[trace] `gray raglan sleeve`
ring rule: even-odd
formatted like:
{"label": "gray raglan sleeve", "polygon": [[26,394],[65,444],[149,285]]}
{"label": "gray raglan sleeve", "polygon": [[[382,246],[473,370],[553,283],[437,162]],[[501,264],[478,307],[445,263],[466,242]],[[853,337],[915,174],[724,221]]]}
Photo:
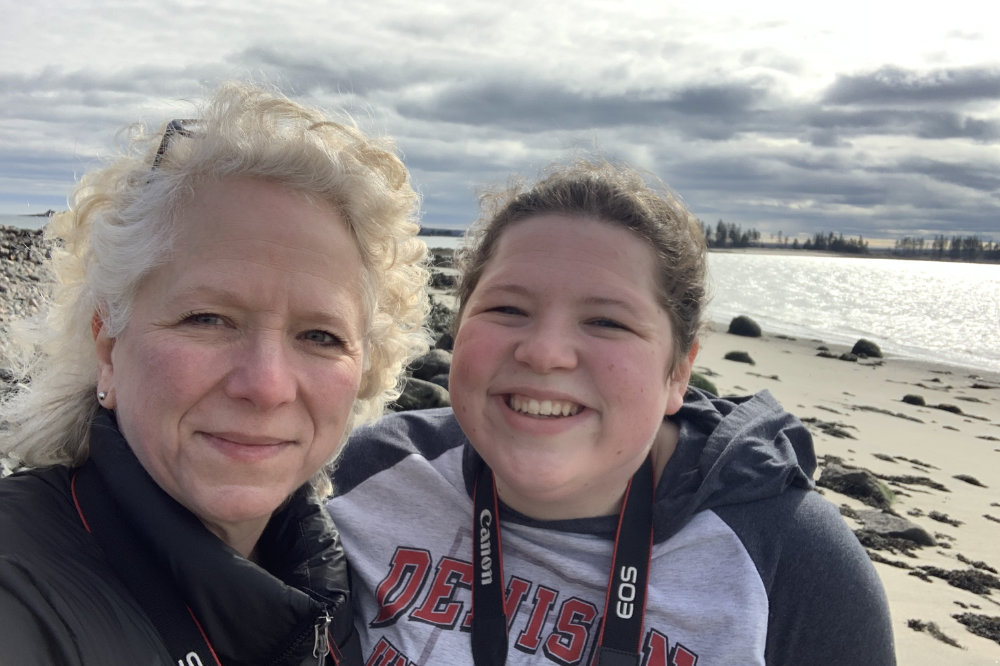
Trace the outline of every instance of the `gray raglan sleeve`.
{"label": "gray raglan sleeve", "polygon": [[765,656],[767,666],[864,664],[874,666],[891,666],[895,664],[894,645],[888,602],[881,582],[867,554],[833,505],[814,491],[793,489],[776,498],[714,509],[740,538],[754,562],[768,593],[769,611]]}

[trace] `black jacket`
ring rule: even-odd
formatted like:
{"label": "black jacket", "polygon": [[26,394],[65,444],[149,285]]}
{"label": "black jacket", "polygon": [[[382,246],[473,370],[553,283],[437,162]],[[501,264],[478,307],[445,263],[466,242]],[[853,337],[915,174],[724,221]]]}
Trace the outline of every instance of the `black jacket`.
{"label": "black jacket", "polygon": [[[207,530],[196,517],[162,491],[140,465],[116,427],[112,414],[102,410],[91,425],[91,459],[80,468],[54,467],[17,474],[0,480],[0,663],[129,666],[178,664],[145,609],[173,596],[197,620],[195,627],[206,635],[212,654],[202,664],[298,666],[319,661],[313,656],[317,622],[321,627],[329,613],[328,637],[341,648],[340,666],[361,663],[349,600],[347,567],[336,529],[320,501],[306,486],[300,489],[271,519],[257,546],[262,567],[246,560]],[[112,547],[95,525],[108,525],[121,548]],[[116,571],[116,559],[141,575]],[[125,582],[131,575],[146,592],[136,592],[136,582]]]}

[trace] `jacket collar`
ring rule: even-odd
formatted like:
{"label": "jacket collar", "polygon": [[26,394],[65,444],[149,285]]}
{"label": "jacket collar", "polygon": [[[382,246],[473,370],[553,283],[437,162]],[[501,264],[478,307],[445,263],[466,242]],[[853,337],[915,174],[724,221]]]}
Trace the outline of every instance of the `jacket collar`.
{"label": "jacket collar", "polygon": [[[139,545],[173,583],[201,625],[223,663],[299,663],[313,651],[313,627],[326,610],[338,624],[351,622],[348,598],[346,561],[331,519],[309,485],[301,487],[271,518],[258,544],[262,567],[247,560],[205,528],[197,517],[163,491],[140,464],[117,427],[113,413],[102,409],[96,415],[91,425],[90,459],[85,466],[94,468],[118,510],[117,526]],[[330,626],[331,634],[338,637],[347,628]]]}

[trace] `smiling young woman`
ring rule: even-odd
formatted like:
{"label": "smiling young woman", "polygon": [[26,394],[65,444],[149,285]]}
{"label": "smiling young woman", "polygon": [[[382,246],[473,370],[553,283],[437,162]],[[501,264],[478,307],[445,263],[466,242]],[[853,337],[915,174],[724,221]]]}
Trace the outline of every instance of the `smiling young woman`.
{"label": "smiling young woman", "polygon": [[495,476],[500,498],[511,508],[535,519],[554,520],[608,515],[617,511],[627,482],[652,450],[657,462],[657,476],[676,443],[676,427],[663,428],[664,418],[680,409],[691,368],[692,353],[675,364],[671,321],[658,302],[653,250],[638,238],[601,220],[563,215],[542,215],[517,222],[502,237],[461,313],[449,386],[457,419]]}
{"label": "smiling young woman", "polygon": [[664,189],[655,190],[630,168],[598,162],[555,166],[541,181],[484,198],[484,213],[460,256],[459,304],[450,384],[452,408],[391,415],[353,435],[335,477],[340,493],[328,502],[351,559],[364,657],[370,661],[464,664],[754,664],[770,666],[894,663],[893,644],[886,600],[871,562],[834,507],[811,489],[816,460],[808,430],[766,393],[728,401],[687,387],[705,298],[705,246],[699,223]]}

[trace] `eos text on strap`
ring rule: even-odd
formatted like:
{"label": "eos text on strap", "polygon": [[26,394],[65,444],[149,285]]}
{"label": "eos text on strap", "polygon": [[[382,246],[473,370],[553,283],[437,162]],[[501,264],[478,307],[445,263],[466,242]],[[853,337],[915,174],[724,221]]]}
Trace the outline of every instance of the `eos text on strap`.
{"label": "eos text on strap", "polygon": [[[651,462],[647,459],[627,485],[620,511],[603,618],[591,662],[595,666],[635,666],[639,664],[652,538],[653,471]],[[483,463],[478,472],[474,490],[473,561],[479,563],[474,576],[472,603],[473,607],[471,640],[474,662],[479,666],[501,666],[506,663],[508,644],[508,619],[505,608],[502,550],[497,494],[492,471]]]}

